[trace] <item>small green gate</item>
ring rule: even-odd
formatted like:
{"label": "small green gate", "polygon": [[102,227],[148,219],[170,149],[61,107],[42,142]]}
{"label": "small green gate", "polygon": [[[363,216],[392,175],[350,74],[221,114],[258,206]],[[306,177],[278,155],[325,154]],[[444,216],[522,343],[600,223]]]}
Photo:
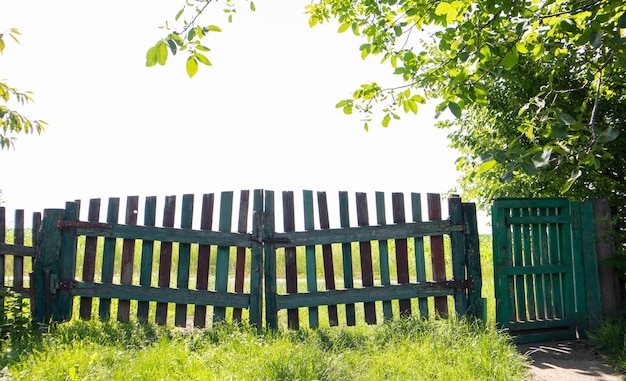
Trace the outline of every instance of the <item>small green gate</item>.
{"label": "small green gate", "polygon": [[492,209],[493,231],[494,274],[496,303],[496,320],[499,326],[508,329],[518,342],[531,342],[570,339],[584,336],[584,331],[598,319],[601,313],[596,260],[594,248],[594,226],[593,207],[591,203],[570,202],[565,199],[500,199],[495,201]]}

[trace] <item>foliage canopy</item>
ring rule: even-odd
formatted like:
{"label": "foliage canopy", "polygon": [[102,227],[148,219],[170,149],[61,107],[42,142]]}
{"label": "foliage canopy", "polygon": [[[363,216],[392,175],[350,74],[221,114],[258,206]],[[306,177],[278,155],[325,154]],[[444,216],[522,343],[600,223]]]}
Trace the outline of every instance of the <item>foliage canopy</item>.
{"label": "foliage canopy", "polygon": [[[457,119],[440,123],[451,128],[451,144],[462,152],[457,167],[465,174],[461,184],[467,192],[485,202],[496,196],[537,196],[571,192],[579,198],[613,195],[625,197],[624,119],[626,115],[624,84],[626,71],[626,4],[619,0],[487,0],[478,2],[466,0],[315,0],[306,6],[310,27],[333,20],[339,23],[338,33],[351,32],[364,40],[359,49],[361,57],[377,56],[400,78],[400,85],[383,86],[377,83],[362,84],[351,97],[340,101],[336,105],[346,113],[361,112],[364,117],[364,127],[368,129],[376,108],[382,111],[381,124],[386,127],[403,113],[417,113],[419,104],[431,99],[438,100],[437,113],[448,111]],[[208,0],[195,4],[189,3],[176,16],[177,21],[189,7],[194,9],[192,21],[183,23],[183,33],[171,33],[148,52],[147,64],[165,63],[167,52],[158,55],[155,51],[190,49],[186,72],[193,77],[198,65],[189,64],[190,60],[206,63],[196,56],[197,50],[209,50],[199,42],[212,28],[197,26],[198,17],[212,1]],[[228,0],[224,11],[234,12],[236,0]]]}

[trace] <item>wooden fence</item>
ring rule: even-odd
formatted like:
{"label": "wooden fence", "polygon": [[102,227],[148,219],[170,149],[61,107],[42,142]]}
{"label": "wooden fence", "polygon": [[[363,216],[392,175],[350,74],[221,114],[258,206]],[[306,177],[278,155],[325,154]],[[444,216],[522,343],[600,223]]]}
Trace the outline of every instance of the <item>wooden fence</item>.
{"label": "wooden fence", "polygon": [[[411,194],[406,214],[404,193],[391,194],[391,222],[387,220],[386,195],[377,191],[372,208],[365,193],[357,193],[354,198],[355,209],[351,210],[348,192],[340,192],[337,207],[339,217],[338,226],[331,226],[330,216],[334,215],[325,192],[317,192],[316,203],[312,191],[304,191],[300,200],[291,192],[282,192],[282,206],[276,208],[274,191],[242,191],[237,197],[233,192],[222,192],[217,206],[214,193],[203,195],[199,213],[194,214],[194,195],[183,195],[180,213],[176,213],[176,196],[164,198],[162,223],[157,225],[157,198],[147,197],[142,209],[136,196],[126,198],[123,222],[119,222],[121,199],[108,199],[105,221],[100,221],[101,199],[90,199],[86,220],[80,221],[80,203],[69,201],[64,209],[46,209],[42,223],[33,223],[38,235],[34,249],[23,247],[19,241],[17,217],[14,244],[2,243],[0,254],[11,254],[15,257],[14,273],[18,275],[21,258],[38,254],[32,266],[31,287],[15,281],[11,286],[30,297],[34,318],[39,321],[64,321],[77,313],[81,319],[110,319],[113,314],[120,321],[127,321],[133,316],[142,321],[152,320],[159,324],[202,327],[211,322],[244,319],[255,325],[299,327],[303,318],[311,328],[323,325],[353,325],[362,320],[369,324],[403,315],[448,315],[451,307],[456,314],[482,316],[480,261],[475,207],[455,197],[448,199],[448,218],[443,219],[439,194],[427,194],[428,220],[423,220],[421,195]],[[370,209],[377,215],[375,223],[369,219]],[[214,228],[214,215],[219,220]]]}

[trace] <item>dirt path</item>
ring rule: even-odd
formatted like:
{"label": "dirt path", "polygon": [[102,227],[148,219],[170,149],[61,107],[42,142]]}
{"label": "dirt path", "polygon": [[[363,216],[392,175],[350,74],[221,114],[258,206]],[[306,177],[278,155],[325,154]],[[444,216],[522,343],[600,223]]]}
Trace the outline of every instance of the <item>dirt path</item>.
{"label": "dirt path", "polygon": [[602,354],[587,341],[582,340],[578,341],[571,341],[518,345],[519,351],[533,358],[529,369],[532,381],[590,381],[594,380],[611,381],[625,381],[624,376],[615,373],[614,368],[604,363]]}

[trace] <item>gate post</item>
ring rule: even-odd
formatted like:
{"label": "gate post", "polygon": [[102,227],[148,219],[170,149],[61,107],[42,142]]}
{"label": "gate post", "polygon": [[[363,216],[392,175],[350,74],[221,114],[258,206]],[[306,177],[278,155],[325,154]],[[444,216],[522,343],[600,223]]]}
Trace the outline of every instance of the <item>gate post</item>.
{"label": "gate post", "polygon": [[34,322],[43,323],[49,323],[51,316],[51,308],[52,304],[51,293],[52,289],[51,284],[59,248],[61,234],[57,227],[57,221],[63,217],[64,209],[45,209],[41,230],[41,239],[37,256],[33,259],[33,270],[31,276],[31,282],[32,314]]}
{"label": "gate post", "polygon": [[468,296],[468,314],[486,322],[486,316],[485,299],[481,297],[482,287],[482,277],[480,257],[480,246],[476,210],[476,205],[473,203],[462,203],[463,219],[465,226],[465,250],[467,271],[467,275],[469,283]]}
{"label": "gate post", "polygon": [[593,215],[595,222],[595,247],[597,258],[598,273],[600,281],[600,290],[602,306],[602,317],[616,318],[620,316],[622,312],[621,301],[621,295],[618,275],[614,266],[606,266],[604,262],[614,257],[615,247],[615,241],[612,234],[610,206],[607,199],[595,199],[591,201],[593,205]]}
{"label": "gate post", "polygon": [[[75,227],[63,227],[61,230],[61,240],[58,261],[58,276],[56,288],[56,307],[53,311],[52,316],[52,320],[56,322],[66,321],[71,320],[73,300],[71,293],[71,289],[74,283],[76,259],[77,239]],[[78,220],[79,204],[76,202],[67,202],[63,220],[65,222]]]}

